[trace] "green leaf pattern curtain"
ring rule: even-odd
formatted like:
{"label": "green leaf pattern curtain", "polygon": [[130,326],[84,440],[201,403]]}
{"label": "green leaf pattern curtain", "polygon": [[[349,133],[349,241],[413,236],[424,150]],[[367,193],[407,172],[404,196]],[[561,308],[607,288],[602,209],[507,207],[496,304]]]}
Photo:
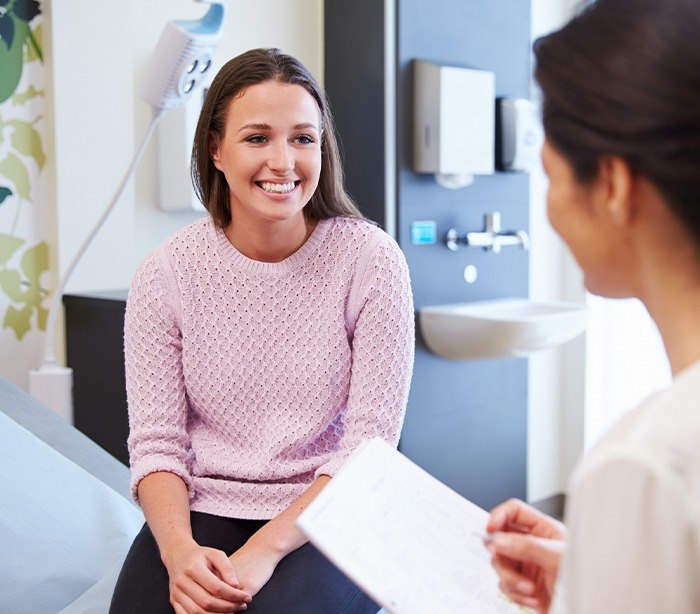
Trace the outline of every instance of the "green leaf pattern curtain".
{"label": "green leaf pattern curtain", "polygon": [[48,233],[49,201],[44,169],[47,162],[44,140],[46,107],[42,42],[42,4],[36,0],[0,0],[0,374],[26,388],[26,382],[22,379],[40,356],[47,319],[46,305],[50,289]]}

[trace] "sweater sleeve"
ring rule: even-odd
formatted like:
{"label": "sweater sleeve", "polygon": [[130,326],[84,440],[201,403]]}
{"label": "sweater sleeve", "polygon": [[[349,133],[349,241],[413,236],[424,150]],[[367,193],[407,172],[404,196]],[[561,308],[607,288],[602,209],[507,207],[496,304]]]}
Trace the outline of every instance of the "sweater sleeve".
{"label": "sweater sleeve", "polygon": [[405,412],[414,358],[414,310],[408,268],[403,254],[397,244],[385,234],[361,263],[357,272],[359,284],[350,297],[349,313],[357,315],[349,325],[354,326],[352,345],[352,367],[344,430],[338,453],[316,471],[316,475],[333,475],[362,441],[378,436],[393,446],[397,447]]}
{"label": "sweater sleeve", "polygon": [[132,474],[131,482],[132,496],[138,502],[138,483],[148,474],[159,471],[167,471],[177,475],[187,484],[190,499],[194,493],[187,461],[190,445],[186,428],[187,404],[181,355],[182,343],[174,290],[174,278],[170,284],[171,274],[162,247],[149,254],[137,270],[129,291],[126,308],[124,345],[129,422],[128,444]]}

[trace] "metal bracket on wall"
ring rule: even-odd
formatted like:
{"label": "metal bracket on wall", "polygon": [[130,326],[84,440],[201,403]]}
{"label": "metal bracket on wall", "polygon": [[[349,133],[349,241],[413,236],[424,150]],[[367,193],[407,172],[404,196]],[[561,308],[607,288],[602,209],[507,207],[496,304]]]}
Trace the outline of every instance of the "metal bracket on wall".
{"label": "metal bracket on wall", "polygon": [[456,228],[450,228],[445,235],[444,240],[445,245],[452,251],[458,251],[461,246],[482,247],[485,251],[500,252],[503,246],[515,245],[526,251],[530,249],[530,238],[525,230],[501,231],[501,217],[499,211],[484,215],[484,231],[460,233]]}

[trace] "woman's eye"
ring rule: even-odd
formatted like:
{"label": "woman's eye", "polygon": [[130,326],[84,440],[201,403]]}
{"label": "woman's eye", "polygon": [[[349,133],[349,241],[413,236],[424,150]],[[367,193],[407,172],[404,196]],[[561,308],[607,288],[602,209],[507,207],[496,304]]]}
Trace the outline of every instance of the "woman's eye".
{"label": "woman's eye", "polygon": [[315,139],[312,137],[308,135],[301,135],[296,138],[296,140],[301,144],[306,145],[310,144],[315,143]]}
{"label": "woman's eye", "polygon": [[246,141],[251,142],[249,143],[260,144],[266,142],[267,138],[263,135],[252,135],[248,137],[247,136]]}

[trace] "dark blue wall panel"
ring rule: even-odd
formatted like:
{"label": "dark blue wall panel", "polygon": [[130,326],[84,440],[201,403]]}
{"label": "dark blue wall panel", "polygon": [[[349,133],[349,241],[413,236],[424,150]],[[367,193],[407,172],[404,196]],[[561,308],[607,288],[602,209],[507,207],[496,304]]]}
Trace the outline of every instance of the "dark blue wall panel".
{"label": "dark blue wall panel", "polygon": [[[497,96],[529,98],[530,68],[530,25],[529,2],[522,0],[399,0],[397,17],[398,123],[398,218],[399,240],[409,263],[417,311],[424,305],[470,301],[509,296],[528,296],[528,253],[509,246],[497,254],[469,247],[453,254],[441,242],[430,246],[415,246],[410,243],[410,221],[435,219],[440,237],[452,226],[464,231],[482,229],[484,213],[501,211],[503,227],[528,230],[529,183],[527,175],[503,173],[475,178],[475,184],[455,191],[440,187],[432,177],[411,172],[412,144],[412,78],[410,62],[414,59],[494,71]],[[429,353],[419,338],[414,375],[401,448],[405,454],[466,497],[487,508],[510,496],[526,497],[527,385],[527,362],[523,359],[491,361],[453,361],[441,359]],[[461,275],[467,263],[478,267],[478,280],[470,286]]]}
{"label": "dark blue wall panel", "polygon": [[[528,255],[516,247],[506,247],[498,254],[471,247],[453,253],[442,244],[414,246],[410,242],[411,221],[435,220],[440,238],[452,226],[462,231],[483,229],[483,214],[500,211],[504,229],[528,229],[529,184],[527,175],[498,172],[491,176],[477,177],[473,185],[456,191],[440,187],[431,176],[412,173],[412,59],[494,71],[496,79],[496,96],[529,98],[530,70],[530,8],[528,0],[396,0],[396,53],[397,237],[409,263],[416,309],[432,304],[452,303],[528,294]],[[487,508],[510,496],[526,497],[527,391],[527,361],[523,359],[488,361],[448,361],[427,352],[419,333],[414,374],[405,425],[400,446],[403,453],[463,495]],[[377,77],[392,78],[382,67],[383,21],[375,16],[383,0],[327,0],[326,5],[326,82],[349,165],[348,182],[350,192],[367,194],[370,215],[382,223],[379,184],[371,197],[360,187],[369,179],[385,176],[380,167],[382,140],[377,138],[375,153],[368,155],[372,140],[366,129],[384,121],[383,100],[368,109],[366,102],[367,91],[376,97]],[[478,280],[469,286],[461,274],[468,263],[478,267]],[[363,21],[361,15],[375,15],[373,20]],[[361,116],[351,110],[361,108]]]}

